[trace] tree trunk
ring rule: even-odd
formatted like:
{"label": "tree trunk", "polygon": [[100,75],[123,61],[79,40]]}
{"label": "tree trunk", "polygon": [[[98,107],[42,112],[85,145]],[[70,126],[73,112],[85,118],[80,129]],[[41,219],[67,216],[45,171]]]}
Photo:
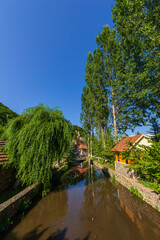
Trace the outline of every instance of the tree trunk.
{"label": "tree trunk", "polygon": [[[98,124],[98,143],[99,145],[100,137],[100,124]],[[99,160],[99,150],[98,152],[98,162]]]}
{"label": "tree trunk", "polygon": [[102,139],[104,149],[106,147],[105,140],[105,136],[104,127],[102,125],[101,129]]}
{"label": "tree trunk", "polygon": [[92,142],[93,130],[92,123],[91,126],[91,145],[90,143],[91,147],[91,151],[90,149],[91,156],[92,158]]}
{"label": "tree trunk", "polygon": [[114,93],[112,90],[112,104],[113,118],[114,127],[115,137],[115,141],[118,142],[117,126],[116,119],[115,103],[114,100]]}
{"label": "tree trunk", "polygon": [[89,133],[88,136],[88,156],[90,156],[90,150],[89,152],[90,148],[90,144],[89,137]]}

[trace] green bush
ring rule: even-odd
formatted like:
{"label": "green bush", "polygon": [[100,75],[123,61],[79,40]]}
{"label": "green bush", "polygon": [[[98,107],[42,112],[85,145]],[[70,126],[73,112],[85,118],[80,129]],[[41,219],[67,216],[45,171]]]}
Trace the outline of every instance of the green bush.
{"label": "green bush", "polygon": [[157,182],[152,182],[141,180],[138,181],[143,184],[145,186],[154,190],[155,192],[160,193],[160,184],[155,183]]}
{"label": "green bush", "polygon": [[154,188],[157,184],[157,189],[159,189],[160,188],[159,183],[160,185],[160,140],[159,142],[151,141],[152,145],[150,146],[143,146],[142,144],[141,148],[136,148],[136,146],[130,146],[132,147],[130,151],[130,149],[124,153],[122,153],[124,159],[126,160],[130,160],[132,161],[132,165],[128,166],[132,169],[136,170],[141,178],[142,178],[142,180],[153,183],[155,183],[155,184]]}

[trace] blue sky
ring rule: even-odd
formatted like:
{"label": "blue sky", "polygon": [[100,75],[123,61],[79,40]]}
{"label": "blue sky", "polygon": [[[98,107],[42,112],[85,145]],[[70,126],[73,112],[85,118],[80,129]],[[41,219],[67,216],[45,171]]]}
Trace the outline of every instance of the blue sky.
{"label": "blue sky", "polygon": [[84,79],[86,60],[88,52],[92,51],[96,48],[95,37],[102,29],[103,25],[108,24],[112,29],[113,25],[111,13],[111,7],[116,3],[112,0],[13,0],[1,0],[0,3],[0,87],[0,102],[6,105],[14,111],[20,114],[24,109],[34,106],[39,103],[47,104],[51,107],[59,107],[63,112],[65,117],[73,123],[79,125],[81,106],[81,97],[82,89],[85,84]]}

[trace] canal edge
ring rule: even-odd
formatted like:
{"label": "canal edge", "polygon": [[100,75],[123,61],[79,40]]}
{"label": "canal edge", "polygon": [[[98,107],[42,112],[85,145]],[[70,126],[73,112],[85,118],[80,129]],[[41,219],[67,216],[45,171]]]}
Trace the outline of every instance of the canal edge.
{"label": "canal edge", "polygon": [[115,180],[119,182],[122,185],[129,190],[130,190],[131,187],[138,190],[138,191],[143,197],[143,199],[142,200],[149,204],[151,206],[159,212],[160,212],[160,194],[157,193],[152,189],[146,187],[140,183],[135,179],[129,178],[109,168],[102,165],[103,164],[98,163],[95,161],[93,161],[93,165],[98,168],[104,171],[104,173],[107,172],[109,173],[111,177],[114,176],[115,176]]}

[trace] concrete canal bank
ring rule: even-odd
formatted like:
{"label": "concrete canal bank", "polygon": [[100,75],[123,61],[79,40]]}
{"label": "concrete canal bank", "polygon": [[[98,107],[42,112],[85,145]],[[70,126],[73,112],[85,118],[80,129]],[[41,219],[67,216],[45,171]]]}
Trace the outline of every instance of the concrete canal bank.
{"label": "concrete canal bank", "polygon": [[143,196],[143,200],[149,204],[154,208],[158,210],[160,213],[160,194],[156,193],[155,191],[151,189],[146,187],[140,183],[135,179],[127,177],[119,173],[118,172],[104,166],[100,164],[95,161],[93,163],[95,167],[96,167],[104,171],[109,172],[109,173],[111,177],[114,175],[116,180],[125,187],[130,190],[131,186],[132,187],[138,190],[139,193]]}
{"label": "concrete canal bank", "polygon": [[20,210],[21,206],[24,202],[25,201],[29,201],[33,199],[37,194],[40,188],[41,183],[37,183],[39,184],[34,184],[30,186],[25,189],[8,200],[1,204],[0,205],[0,222],[7,218],[11,218],[12,217]]}

